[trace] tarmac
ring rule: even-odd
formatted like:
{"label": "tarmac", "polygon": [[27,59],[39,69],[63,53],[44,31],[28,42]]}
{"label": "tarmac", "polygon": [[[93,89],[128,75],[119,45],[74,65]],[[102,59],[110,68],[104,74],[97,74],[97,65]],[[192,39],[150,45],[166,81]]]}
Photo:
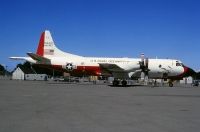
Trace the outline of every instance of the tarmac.
{"label": "tarmac", "polygon": [[96,84],[98,85],[82,83],[73,84],[50,82],[4,80],[0,80],[0,132],[199,132],[200,128],[200,87],[183,86],[169,87],[155,87],[141,86],[119,87],[113,87],[103,84]]}

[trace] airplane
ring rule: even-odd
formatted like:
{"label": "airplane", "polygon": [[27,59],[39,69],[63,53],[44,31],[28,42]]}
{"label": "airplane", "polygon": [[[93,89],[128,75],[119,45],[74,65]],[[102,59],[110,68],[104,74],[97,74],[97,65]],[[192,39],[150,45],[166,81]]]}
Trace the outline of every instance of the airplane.
{"label": "airplane", "polygon": [[142,73],[146,77],[156,79],[170,79],[169,86],[173,86],[173,80],[180,80],[184,77],[190,76],[194,74],[194,70],[184,65],[181,61],[173,59],[153,59],[145,58],[143,53],[140,58],[113,58],[105,57],[107,58],[101,57],[86,57],[64,52],[57,48],[52,38],[50,31],[45,30],[41,35],[36,53],[30,52],[27,53],[28,57],[10,57],[10,59],[19,60],[24,60],[29,62],[32,64],[61,71],[70,73],[71,75],[78,76],[88,75],[89,76],[110,76],[114,77],[113,84],[115,86],[121,85],[126,87],[128,79],[135,79],[141,78]]}

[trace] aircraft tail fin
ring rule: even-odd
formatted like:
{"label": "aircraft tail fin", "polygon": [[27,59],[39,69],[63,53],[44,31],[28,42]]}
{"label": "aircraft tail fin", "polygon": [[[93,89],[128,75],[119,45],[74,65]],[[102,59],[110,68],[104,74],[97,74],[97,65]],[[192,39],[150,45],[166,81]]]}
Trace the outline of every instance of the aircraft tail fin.
{"label": "aircraft tail fin", "polygon": [[50,32],[51,31],[45,30],[41,35],[40,39],[36,53],[37,55],[45,57],[51,57],[53,56],[58,57],[56,56],[63,57],[69,57],[67,56],[73,57],[71,56],[76,57],[74,56],[78,57],[79,56],[68,53],[64,52],[60,50],[56,47]]}

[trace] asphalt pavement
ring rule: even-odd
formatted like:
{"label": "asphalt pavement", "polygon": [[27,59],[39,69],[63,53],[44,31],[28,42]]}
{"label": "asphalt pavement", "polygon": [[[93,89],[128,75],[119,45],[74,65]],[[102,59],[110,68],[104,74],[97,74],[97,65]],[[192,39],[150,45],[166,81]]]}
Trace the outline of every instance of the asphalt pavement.
{"label": "asphalt pavement", "polygon": [[103,84],[98,84],[96,85],[92,84],[78,83],[74,84],[37,81],[24,81],[4,80],[0,80],[0,132],[200,132],[200,87],[183,86],[173,87],[155,87],[141,86],[119,87],[113,87]]}

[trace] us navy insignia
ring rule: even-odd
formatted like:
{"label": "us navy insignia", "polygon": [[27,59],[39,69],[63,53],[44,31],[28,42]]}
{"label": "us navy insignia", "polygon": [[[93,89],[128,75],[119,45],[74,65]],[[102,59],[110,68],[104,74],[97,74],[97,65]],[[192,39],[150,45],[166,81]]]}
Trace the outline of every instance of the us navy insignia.
{"label": "us navy insignia", "polygon": [[67,63],[65,68],[67,69],[65,70],[72,71],[75,69],[77,69],[77,67],[71,63]]}

